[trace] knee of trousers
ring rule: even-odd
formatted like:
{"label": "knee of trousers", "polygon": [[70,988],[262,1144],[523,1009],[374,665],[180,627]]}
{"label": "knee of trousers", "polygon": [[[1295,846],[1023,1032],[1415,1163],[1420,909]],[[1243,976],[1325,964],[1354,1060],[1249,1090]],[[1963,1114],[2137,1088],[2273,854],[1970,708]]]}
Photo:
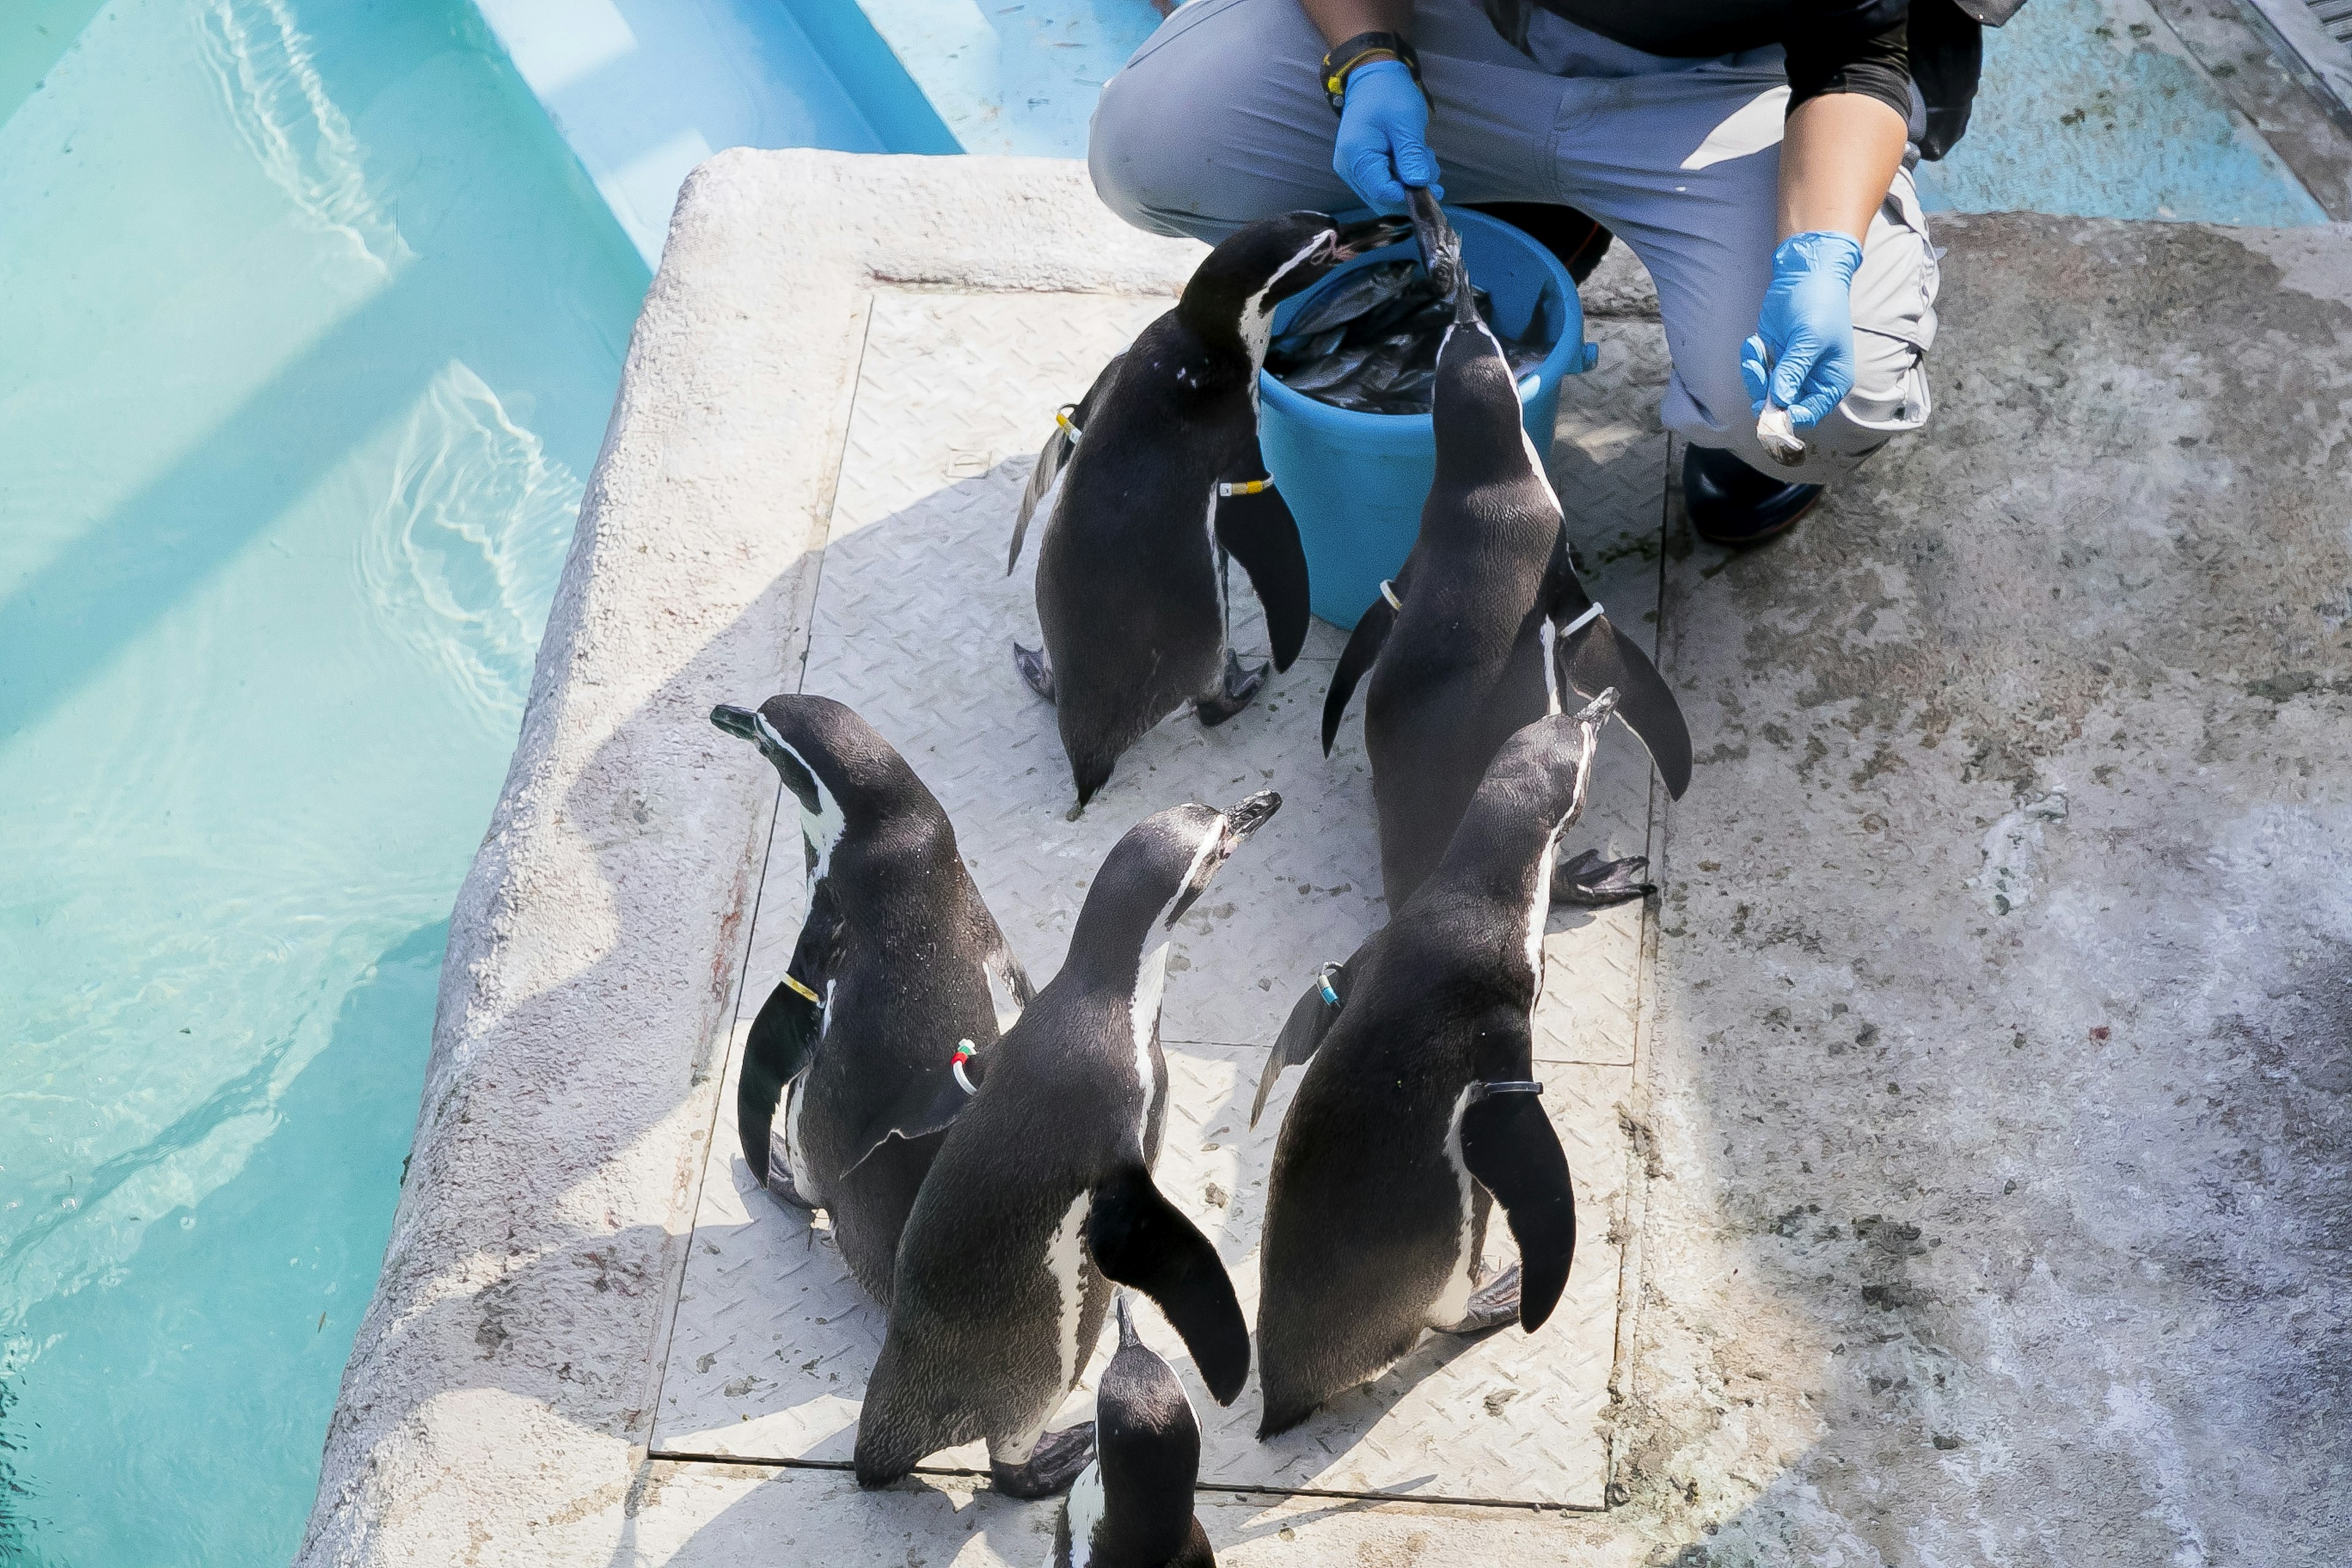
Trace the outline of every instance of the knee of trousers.
{"label": "knee of trousers", "polygon": [[1100,200],[1128,224],[1160,235],[1215,239],[1195,215],[1202,204],[1205,165],[1197,150],[1200,127],[1180,112],[1181,103],[1151,72],[1129,68],[1114,75],[1102,90],[1090,122],[1087,158],[1090,175]]}

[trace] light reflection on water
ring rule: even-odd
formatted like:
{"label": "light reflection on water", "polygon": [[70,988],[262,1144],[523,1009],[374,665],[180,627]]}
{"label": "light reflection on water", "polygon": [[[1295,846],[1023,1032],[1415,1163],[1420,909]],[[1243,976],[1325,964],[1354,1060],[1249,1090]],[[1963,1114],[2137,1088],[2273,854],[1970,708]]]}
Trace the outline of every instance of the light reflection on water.
{"label": "light reflection on water", "polygon": [[118,1566],[283,1563],[299,1538],[340,1371],[379,1261],[415,1116],[449,902],[486,822],[512,744],[538,638],[646,279],[641,266],[463,0],[111,0],[0,131],[0,1562]]}

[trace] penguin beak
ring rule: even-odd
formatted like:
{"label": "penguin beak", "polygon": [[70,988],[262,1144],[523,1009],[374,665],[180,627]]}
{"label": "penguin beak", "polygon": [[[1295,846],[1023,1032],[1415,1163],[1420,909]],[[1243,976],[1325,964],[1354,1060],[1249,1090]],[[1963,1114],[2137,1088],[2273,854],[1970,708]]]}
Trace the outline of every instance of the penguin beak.
{"label": "penguin beak", "polygon": [[1218,841],[1204,854],[1201,855],[1187,882],[1164,921],[1171,930],[1199,898],[1226,858],[1280,808],[1281,796],[1270,790],[1253,795],[1223,812],[1210,831],[1218,835]]}
{"label": "penguin beak", "polygon": [[709,716],[714,725],[729,734],[757,743],[760,738],[756,727],[756,716],[751,710],[730,705],[720,704],[713,708]]}
{"label": "penguin beak", "polygon": [[1370,251],[1398,243],[1414,232],[1411,218],[1398,216],[1381,216],[1368,220],[1339,226],[1336,231],[1334,250],[1330,259],[1333,266]]}
{"label": "penguin beak", "polygon": [[1229,855],[1239,844],[1264,825],[1278,809],[1282,803],[1278,793],[1269,790],[1248,796],[1225,812],[1223,821],[1226,837],[1225,853]]}
{"label": "penguin beak", "polygon": [[1139,1343],[1139,1339],[1133,1326],[1128,1291],[1121,1289],[1115,1292],[1114,1300],[1120,1348],[1124,1349]]}

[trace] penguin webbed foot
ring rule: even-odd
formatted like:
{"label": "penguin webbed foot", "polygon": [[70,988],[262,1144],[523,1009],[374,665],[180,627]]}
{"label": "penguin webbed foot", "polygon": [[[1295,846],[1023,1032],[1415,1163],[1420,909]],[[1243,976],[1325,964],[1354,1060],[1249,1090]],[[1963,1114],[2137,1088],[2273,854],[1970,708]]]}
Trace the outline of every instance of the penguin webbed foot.
{"label": "penguin webbed foot", "polygon": [[1216,727],[1240,712],[1256,697],[1271,672],[1271,663],[1244,667],[1229,648],[1221,689],[1197,700],[1197,714],[1203,727]]}
{"label": "penguin webbed foot", "polygon": [[1024,683],[1036,694],[1050,703],[1055,700],[1055,682],[1049,657],[1043,648],[1034,649],[1024,647],[1016,641],[1013,645],[1013,660],[1017,670]]}
{"label": "penguin webbed foot", "polygon": [[1519,1264],[1514,1263],[1475,1289],[1470,1297],[1462,1321],[1440,1327],[1439,1331],[1462,1336],[1480,1334],[1518,1321],[1520,1312],[1522,1271]]}
{"label": "penguin webbed foot", "polygon": [[992,1480],[996,1489],[1018,1500],[1037,1500],[1066,1490],[1095,1456],[1096,1424],[1088,1420],[1042,1436],[1027,1461],[1013,1466],[991,1456]]}
{"label": "penguin webbed foot", "polygon": [[765,1190],[774,1198],[790,1207],[813,1215],[818,1212],[820,1206],[801,1194],[793,1184],[789,1171],[782,1163],[772,1159],[763,1183]]}
{"label": "penguin webbed foot", "polygon": [[1656,885],[1643,879],[1648,866],[1647,857],[1633,857],[1613,860],[1602,860],[1599,850],[1588,848],[1554,868],[1550,894],[1553,902],[1593,909],[1606,908],[1647,897],[1657,891]]}

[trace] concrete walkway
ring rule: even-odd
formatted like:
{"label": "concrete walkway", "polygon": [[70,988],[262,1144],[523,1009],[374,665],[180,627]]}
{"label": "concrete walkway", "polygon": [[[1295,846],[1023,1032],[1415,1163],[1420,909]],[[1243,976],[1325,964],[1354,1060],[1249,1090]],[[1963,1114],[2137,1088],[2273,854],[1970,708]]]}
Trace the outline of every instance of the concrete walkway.
{"label": "concrete walkway", "polygon": [[[1593,1479],[1536,1507],[1203,1490],[1201,1510],[1223,1563],[1897,1565],[2338,1564],[2351,1557],[2344,1336],[2352,1047],[2352,561],[2343,400],[2352,375],[2352,236],[2013,218],[1948,219],[1937,425],[1879,458],[1787,542],[1738,559],[1689,543],[1652,412],[1664,344],[1639,314],[1595,321],[1608,376],[1577,389],[1551,466],[1590,560],[1659,584],[1663,664],[1683,694],[1703,763],[1689,794],[1647,829],[1666,890],[1645,921],[1553,942],[1625,944],[1639,1040],[1576,1159],[1581,1196],[1607,1210],[1617,1289],[1574,1291],[1588,1332],[1613,1313],[1613,1357],[1590,1413],[1534,1436]],[[773,1304],[756,1249],[720,1268],[743,1218],[711,1138],[744,976],[762,962],[754,916],[774,786],[702,721],[714,701],[861,673],[821,579],[929,516],[958,552],[1018,454],[960,434],[1026,411],[938,405],[938,476],[859,461],[860,400],[876,387],[995,384],[954,341],[929,364],[898,327],[958,302],[1028,324],[997,342],[1004,386],[1034,380],[1038,304],[1092,333],[1163,300],[1198,252],[1119,231],[1067,164],[728,153],[690,182],[644,320],[541,664],[507,799],[457,914],[425,1111],[384,1279],[348,1371],[303,1563],[1024,1564],[1043,1561],[1055,1516],[950,1472],[860,1495],[812,1433],[783,1444],[753,1382],[719,1378],[736,1312]],[[1193,959],[1288,939],[1279,905],[1253,898],[1186,939]],[[1291,768],[1315,769],[1309,659],[1244,748],[1298,721]],[[1255,1016],[1197,963],[1181,979],[1209,1043]],[[1224,761],[1175,726],[1147,739],[1171,787]],[[1321,876],[1292,894],[1325,938],[1360,912]],[[1006,923],[1042,981],[1060,946],[1044,905]],[[982,675],[1022,626],[971,628]],[[1638,312],[1639,278],[1622,276],[1592,299]],[[760,1464],[661,1457],[686,1440]],[[1393,1436],[1377,1414],[1336,1456]],[[1328,830],[1348,833],[1344,756]],[[1121,778],[1155,790],[1143,749]]]}

